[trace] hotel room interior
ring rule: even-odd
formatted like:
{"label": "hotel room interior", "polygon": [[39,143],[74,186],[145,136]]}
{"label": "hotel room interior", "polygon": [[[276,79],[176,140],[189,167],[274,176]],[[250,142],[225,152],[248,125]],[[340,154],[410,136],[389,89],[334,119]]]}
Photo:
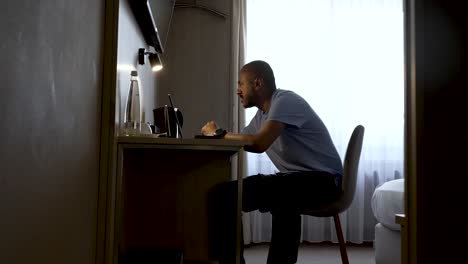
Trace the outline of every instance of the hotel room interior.
{"label": "hotel room interior", "polygon": [[[156,72],[151,70],[150,54],[144,54],[144,65],[138,62],[139,48],[151,53],[159,52],[150,46],[128,0],[53,0],[43,1],[8,0],[0,2],[0,82],[2,86],[0,100],[0,263],[16,264],[29,263],[118,263],[115,245],[115,178],[117,174],[118,139],[121,135],[131,71],[137,69],[141,87],[142,120],[154,124],[153,109],[169,104],[167,93],[173,95],[175,105],[180,108],[184,116],[183,132],[186,138],[192,138],[209,117],[230,130],[236,130],[243,119],[234,91],[237,81],[237,65],[248,58],[239,53],[240,11],[247,0],[176,0],[174,9],[157,15],[169,22],[164,28],[169,34],[161,37],[164,51],[159,54],[164,69]],[[385,183],[374,178],[373,186],[357,196],[367,200],[368,229],[381,235],[382,242],[375,241],[376,237],[347,242],[350,263],[455,263],[464,257],[468,227],[462,218],[448,213],[458,212],[463,213],[468,174],[463,166],[468,142],[466,104],[468,100],[468,18],[463,1],[425,0],[402,0],[402,34],[403,64],[400,90],[402,94],[404,165],[401,172]],[[300,251],[298,263],[341,263],[339,246],[335,243],[310,243],[305,239]],[[246,248],[247,264],[266,263],[267,243],[255,243]],[[392,220],[393,211],[381,208],[377,203],[400,196],[403,216]],[[293,29],[279,27],[273,31],[280,38]],[[276,52],[288,54],[296,47],[292,43]],[[231,160],[233,169],[239,165],[236,158]],[[401,252],[401,259],[390,260]],[[341,1],[321,0],[326,4]]]}

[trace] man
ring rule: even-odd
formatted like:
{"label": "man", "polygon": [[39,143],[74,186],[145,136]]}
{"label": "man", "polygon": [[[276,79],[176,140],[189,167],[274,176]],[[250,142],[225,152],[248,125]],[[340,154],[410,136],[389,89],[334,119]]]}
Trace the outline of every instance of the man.
{"label": "man", "polygon": [[[241,134],[227,133],[221,133],[222,137],[226,139],[239,140],[246,142],[244,150],[259,153],[265,152],[279,171],[272,175],[261,175],[249,176],[243,180],[242,199],[242,210],[246,212],[257,210],[264,212],[272,212],[272,234],[267,263],[270,264],[279,263],[283,264],[296,263],[300,238],[301,224],[300,209],[326,202],[334,198],[340,191],[341,179],[343,172],[342,163],[326,127],[318,116],[304,99],[292,91],[277,89],[273,72],[269,64],[263,61],[253,61],[243,66],[240,72],[237,91],[244,108],[257,107],[258,111],[247,127],[242,130]],[[235,182],[231,182],[218,188],[216,200],[224,202],[224,208],[220,204],[218,209],[226,213],[226,204],[236,205],[226,199],[227,195],[235,196],[237,186]],[[215,122],[211,121],[202,127],[201,132],[205,135],[215,135],[220,133],[220,129]],[[232,263],[233,257],[226,248],[221,248],[221,263]],[[225,241],[218,246],[223,247],[233,246],[232,242]],[[224,237],[217,239],[228,240]],[[219,198],[224,195],[225,199]]]}

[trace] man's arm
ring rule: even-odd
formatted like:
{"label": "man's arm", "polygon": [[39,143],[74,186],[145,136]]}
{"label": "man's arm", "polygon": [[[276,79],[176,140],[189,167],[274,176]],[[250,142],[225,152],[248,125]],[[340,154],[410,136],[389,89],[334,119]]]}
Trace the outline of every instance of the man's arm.
{"label": "man's arm", "polygon": [[224,136],[225,139],[245,141],[247,143],[243,148],[247,151],[257,153],[261,153],[267,150],[270,146],[276,139],[281,133],[286,125],[280,122],[270,120],[265,122],[259,131],[255,134],[239,134],[229,133]]}

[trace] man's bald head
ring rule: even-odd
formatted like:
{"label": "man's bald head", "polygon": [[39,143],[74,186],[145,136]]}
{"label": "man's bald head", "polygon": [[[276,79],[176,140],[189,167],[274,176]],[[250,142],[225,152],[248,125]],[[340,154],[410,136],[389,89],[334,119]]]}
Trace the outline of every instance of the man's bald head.
{"label": "man's bald head", "polygon": [[268,63],[264,61],[258,60],[257,60],[246,64],[242,67],[241,72],[245,72],[249,74],[252,78],[257,78],[263,80],[265,87],[272,91],[276,90],[276,86],[274,74],[272,69]]}

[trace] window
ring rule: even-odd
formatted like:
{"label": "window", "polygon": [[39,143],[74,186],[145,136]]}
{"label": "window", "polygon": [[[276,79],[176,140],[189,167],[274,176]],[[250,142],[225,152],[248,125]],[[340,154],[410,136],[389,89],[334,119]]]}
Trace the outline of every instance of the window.
{"label": "window", "polygon": [[[362,124],[366,129],[360,165],[357,192],[352,207],[343,215],[347,239],[354,242],[373,241],[374,220],[370,207],[370,198],[375,187],[384,182],[402,176],[403,167],[404,83],[404,36],[402,0],[292,0],[288,1],[272,0],[247,0],[247,29],[246,62],[259,59],[269,62],[275,72],[277,87],[288,90],[292,90],[304,97],[325,123],[342,158],[355,125]],[[304,222],[303,239],[313,241],[333,240],[333,222],[311,218]],[[252,154],[248,153],[248,174],[271,173],[276,170],[265,154]],[[252,222],[260,223],[258,227],[252,226],[252,242],[268,241],[270,233],[257,231],[269,221],[269,215],[260,216],[257,212],[250,215],[256,219]],[[257,109],[246,109],[246,123],[252,118]]]}

